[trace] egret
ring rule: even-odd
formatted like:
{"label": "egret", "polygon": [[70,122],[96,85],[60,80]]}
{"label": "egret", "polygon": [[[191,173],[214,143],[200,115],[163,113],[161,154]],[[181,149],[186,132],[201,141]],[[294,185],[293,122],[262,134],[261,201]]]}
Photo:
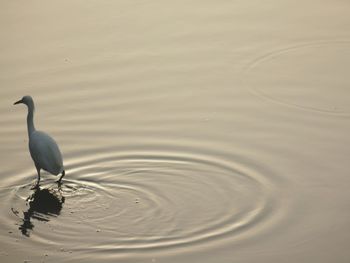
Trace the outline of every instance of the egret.
{"label": "egret", "polygon": [[62,157],[61,153],[57,144],[53,138],[47,134],[41,131],[36,131],[33,120],[35,107],[34,106],[34,102],[31,96],[24,96],[22,99],[14,103],[14,105],[22,103],[26,105],[28,109],[27,122],[27,126],[29,141],[29,148],[30,154],[34,162],[37,171],[38,179],[35,187],[39,187],[40,177],[40,170],[42,169],[56,176],[61,173],[60,179],[56,182],[60,183],[65,174]]}

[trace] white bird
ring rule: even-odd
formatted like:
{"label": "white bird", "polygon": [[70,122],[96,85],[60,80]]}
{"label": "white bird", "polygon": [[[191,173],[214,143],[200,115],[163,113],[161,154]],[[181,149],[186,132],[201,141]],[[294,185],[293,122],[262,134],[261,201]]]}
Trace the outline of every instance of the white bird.
{"label": "white bird", "polygon": [[14,103],[14,105],[22,103],[28,107],[27,124],[28,133],[29,141],[29,150],[37,171],[38,177],[37,183],[35,187],[39,187],[40,177],[40,170],[42,169],[54,175],[57,175],[61,173],[61,176],[57,182],[60,183],[65,174],[62,157],[61,153],[57,144],[54,139],[44,132],[38,131],[35,128],[33,120],[34,112],[34,102],[31,96],[24,96],[22,99]]}

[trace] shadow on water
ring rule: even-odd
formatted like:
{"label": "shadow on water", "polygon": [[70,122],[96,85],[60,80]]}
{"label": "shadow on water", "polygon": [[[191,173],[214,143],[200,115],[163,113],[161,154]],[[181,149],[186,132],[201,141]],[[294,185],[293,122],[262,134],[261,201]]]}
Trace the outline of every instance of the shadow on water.
{"label": "shadow on water", "polygon": [[[27,211],[23,211],[23,218],[21,218],[22,222],[19,226],[19,230],[20,230],[22,234],[28,237],[30,236],[30,230],[33,230],[34,226],[32,218],[44,222],[48,222],[52,216],[58,216],[60,213],[65,199],[60,190],[60,185],[57,189],[49,188],[43,188],[37,187],[31,195],[26,199],[28,208]],[[18,216],[18,211],[11,210]]]}

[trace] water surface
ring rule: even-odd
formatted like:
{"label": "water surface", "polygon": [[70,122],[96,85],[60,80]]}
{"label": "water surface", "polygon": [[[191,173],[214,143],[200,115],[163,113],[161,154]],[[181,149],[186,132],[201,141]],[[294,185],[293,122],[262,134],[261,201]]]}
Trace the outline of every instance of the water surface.
{"label": "water surface", "polygon": [[[292,1],[172,1],[106,1],[2,2],[1,14],[0,71],[0,133],[1,175],[0,192],[0,262],[11,262],[211,262],[348,262],[350,236],[349,187],[350,78],[348,72],[350,65],[349,4],[345,1],[305,1],[299,4]],[[28,152],[25,107],[11,105],[24,95],[32,95],[36,104],[35,127],[51,134],[59,144],[64,157],[66,175],[61,186],[57,185],[53,176],[43,172],[40,190],[31,189],[37,174]]]}

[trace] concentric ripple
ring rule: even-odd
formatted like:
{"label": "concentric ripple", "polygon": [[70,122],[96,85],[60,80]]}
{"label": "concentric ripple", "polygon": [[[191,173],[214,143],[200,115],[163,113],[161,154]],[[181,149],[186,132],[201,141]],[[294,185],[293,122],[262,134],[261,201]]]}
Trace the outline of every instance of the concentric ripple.
{"label": "concentric ripple", "polygon": [[350,110],[348,99],[350,95],[348,88],[350,84],[347,70],[350,65],[350,41],[344,40],[330,40],[300,44],[275,50],[268,52],[252,61],[245,70],[244,79],[245,84],[252,93],[267,100],[286,106],[290,106],[305,110],[335,115],[346,116],[350,116]]}
{"label": "concentric ripple", "polygon": [[[47,176],[40,187],[53,189],[66,198],[59,215],[55,215],[44,225],[39,222],[31,221],[36,227],[31,230],[31,238],[36,242],[52,243],[71,250],[86,250],[100,252],[120,252],[134,250],[162,249],[176,247],[187,247],[191,245],[218,240],[225,237],[236,238],[244,237],[257,231],[257,227],[267,221],[273,210],[278,208],[273,193],[273,185],[270,181],[269,175],[265,175],[244,166],[244,162],[235,162],[196,153],[155,151],[151,152],[129,151],[120,152],[107,150],[95,154],[79,154],[79,158],[70,160],[67,166],[67,177],[60,188],[52,182],[52,177]],[[26,198],[30,193],[28,182],[15,188],[11,203],[17,205],[16,211],[23,209],[20,204],[24,204]]]}

